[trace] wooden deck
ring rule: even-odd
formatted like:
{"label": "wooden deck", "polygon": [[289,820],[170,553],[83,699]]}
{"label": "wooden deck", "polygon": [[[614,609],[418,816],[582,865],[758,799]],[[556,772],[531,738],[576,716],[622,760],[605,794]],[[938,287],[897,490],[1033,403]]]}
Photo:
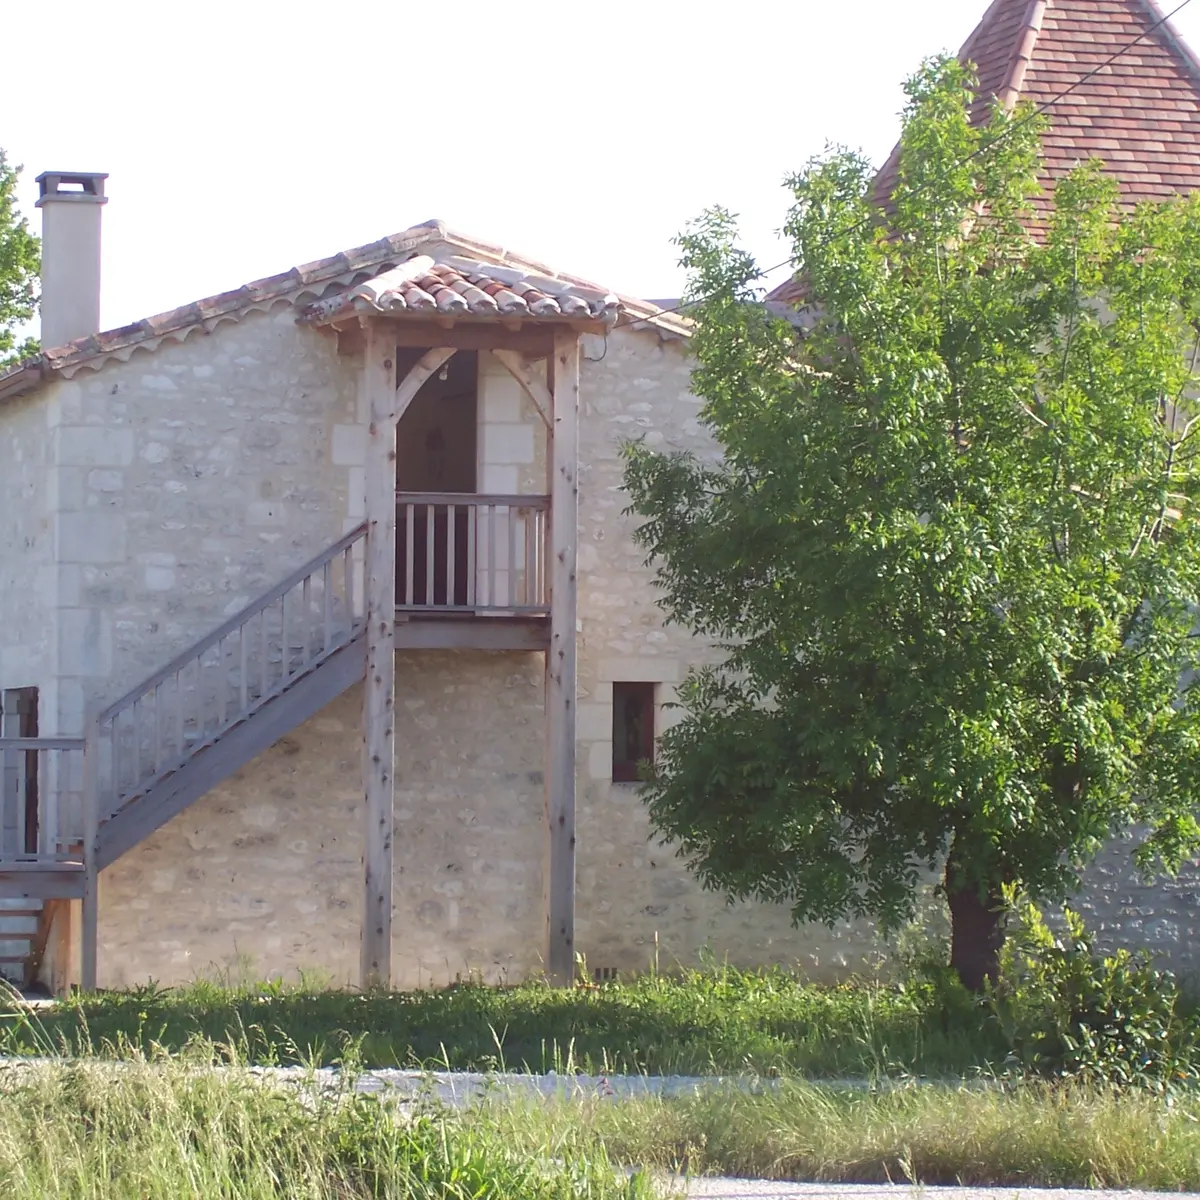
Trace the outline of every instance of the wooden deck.
{"label": "wooden deck", "polygon": [[397,609],[395,643],[397,650],[471,650],[528,652],[546,650],[549,644],[549,617],[489,615],[441,611],[419,612]]}

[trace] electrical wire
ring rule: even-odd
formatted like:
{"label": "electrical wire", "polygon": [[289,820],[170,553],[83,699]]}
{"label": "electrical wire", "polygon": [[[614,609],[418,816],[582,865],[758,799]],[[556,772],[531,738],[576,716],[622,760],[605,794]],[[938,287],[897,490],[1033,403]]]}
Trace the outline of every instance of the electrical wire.
{"label": "electrical wire", "polygon": [[[1176,15],[1190,4],[1192,0],[1183,1],[1100,64],[1029,113],[1006,127],[998,135],[976,147],[973,151],[954,163],[946,174],[936,181],[940,183],[952,173],[991,149],[1019,129],[1040,117],[1087,82],[1101,73],[1170,21]],[[831,234],[816,247],[822,249],[842,238],[858,231],[874,221],[875,213],[869,215]],[[615,329],[650,320],[654,317],[678,312],[696,302],[690,300],[662,310],[647,317],[633,317],[613,324]],[[775,265],[758,272],[752,279],[761,279],[787,266],[794,265],[798,260],[798,256],[792,256]],[[918,195],[934,185],[930,184],[924,189],[915,189]]]}

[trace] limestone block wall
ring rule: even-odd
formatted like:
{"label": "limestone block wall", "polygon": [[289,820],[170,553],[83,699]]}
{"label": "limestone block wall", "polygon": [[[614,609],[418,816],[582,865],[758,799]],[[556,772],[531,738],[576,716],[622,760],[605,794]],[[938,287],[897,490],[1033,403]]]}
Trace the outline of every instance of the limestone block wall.
{"label": "limestone block wall", "polygon": [[[477,427],[477,481],[480,492],[495,495],[542,495],[546,493],[546,429],[524,389],[496,357],[484,351],[479,356]],[[524,603],[531,594],[525,591],[526,539],[541,536],[531,514],[510,514],[506,508],[496,512],[494,536],[482,535],[477,539],[477,594],[499,605]],[[509,561],[509,517],[513,517],[511,534],[516,560],[516,570]],[[495,571],[490,571],[490,558],[495,555]],[[494,588],[495,595],[489,597],[488,586]]]}
{"label": "limestone block wall", "polygon": [[[362,903],[361,687],[355,687],[118,861],[102,876],[99,957],[101,987],[131,986],[152,977],[166,986],[201,977],[294,978],[305,971],[334,984],[356,984]],[[542,732],[542,663],[540,654],[402,653],[397,660],[394,978],[401,987],[435,986],[475,974],[496,983],[526,978],[541,966]]]}
{"label": "limestone block wall", "polygon": [[58,579],[55,564],[55,516],[57,487],[53,469],[59,410],[53,392],[36,396],[26,396],[0,403],[0,634],[0,689],[38,686],[42,728],[53,728],[55,701],[58,622],[56,612]]}
{"label": "limestone block wall", "polygon": [[112,362],[57,385],[61,418],[58,446],[58,529],[60,653],[59,730],[80,729],[85,696],[111,700],[337,538],[362,508],[358,439],[345,429],[361,423],[358,361],[336,356],[333,341],[295,323],[294,310],[283,304],[270,313],[256,313],[123,362]]}
{"label": "limestone block wall", "polygon": [[118,860],[101,876],[97,983],[106,988],[129,987],[153,978],[165,986],[188,983],[198,978],[256,979],[311,970],[333,985],[356,982],[362,897],[361,689],[355,687]]}
{"label": "limestone block wall", "polygon": [[[62,711],[74,716],[85,692],[110,696],[146,673],[361,519],[364,420],[356,360],[338,360],[328,343],[281,313],[261,315],[62,385],[61,486],[52,498],[63,563],[45,586],[63,621],[63,665],[74,691]],[[655,683],[661,729],[686,668],[712,654],[707,646],[663,624],[621,485],[620,443],[642,434],[651,445],[713,453],[688,390],[689,366],[680,344],[624,329],[584,342],[580,435],[579,754],[577,945],[591,967],[630,970],[695,962],[702,951],[743,964],[783,961],[823,978],[877,963],[881,947],[869,926],[793,929],[784,910],[757,904],[731,906],[698,886],[669,848],[654,844],[636,786],[611,782],[613,683]],[[354,689],[119,861],[102,880],[101,983],[180,982],[217,969],[257,976],[317,970],[336,983],[356,980],[361,906],[360,693]],[[397,664],[394,974],[401,986],[432,985],[474,973],[495,981],[520,979],[539,968],[542,945],[543,668],[540,654],[404,653]],[[1107,937],[1171,948],[1178,965],[1191,964],[1199,890],[1194,873],[1168,888],[1143,889],[1115,857],[1092,873],[1082,906]],[[536,414],[506,371],[480,355],[479,487],[502,492],[544,491],[544,437]],[[35,456],[43,413],[29,422],[24,454]]]}
{"label": "limestone block wall", "polygon": [[[680,346],[644,333],[617,332],[586,347],[582,380],[579,640],[580,660],[577,945],[592,968],[645,969],[657,953],[660,966],[695,962],[703,950],[738,963],[801,962],[818,974],[860,964],[878,952],[872,940],[791,928],[786,911],[755,904],[727,907],[721,897],[703,892],[669,849],[654,844],[636,786],[611,782],[613,681],[646,680],[657,684],[661,718],[668,721],[674,685],[710,651],[678,630],[664,630],[621,489],[620,442],[641,431],[655,444],[710,450],[696,419],[698,404],[687,392],[688,367]],[[103,891],[101,970],[114,984],[153,976],[166,984],[235,965],[254,976],[324,969],[335,983],[356,979],[361,900],[358,691],[344,697],[107,871]],[[523,979],[541,967],[544,767],[543,666],[541,655],[424,652],[401,655],[397,664],[394,976],[400,986],[434,985],[472,974],[496,981]],[[536,414],[496,366],[480,368],[480,485],[488,489],[541,491],[545,449]],[[333,433],[333,456],[346,471],[355,471],[361,442],[346,408]]]}
{"label": "limestone block wall", "polygon": [[699,422],[700,403],[689,391],[690,366],[680,341],[661,341],[652,333],[617,330],[607,338],[584,338],[581,390],[580,448],[578,861],[577,944],[592,968],[645,969],[657,953],[659,965],[694,964],[703,951],[742,965],[768,962],[797,963],[817,974],[862,967],[878,959],[878,945],[869,930],[850,937],[848,929],[793,928],[786,910],[761,904],[727,905],[721,896],[703,891],[670,848],[654,842],[636,784],[612,782],[613,683],[644,682],[655,684],[658,730],[671,721],[675,688],[689,667],[712,658],[711,648],[677,628],[665,628],[643,551],[633,543],[636,518],[624,514],[622,442],[639,437],[656,449],[715,455],[715,446]]}

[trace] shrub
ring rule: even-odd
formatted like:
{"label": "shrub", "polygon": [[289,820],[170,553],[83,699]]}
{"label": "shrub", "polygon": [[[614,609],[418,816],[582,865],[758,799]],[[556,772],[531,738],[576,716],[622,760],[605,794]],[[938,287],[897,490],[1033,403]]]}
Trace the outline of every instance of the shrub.
{"label": "shrub", "polygon": [[1172,1084],[1200,1079],[1200,1041],[1195,1016],[1184,1003],[1174,974],[1155,968],[1145,951],[1100,954],[1078,913],[1064,908],[1064,929],[1056,934],[1033,903],[1014,900],[999,983],[989,996],[989,1004],[1010,1048],[1010,1061],[1027,1073],[1118,1087],[1150,1087],[1159,1091]]}

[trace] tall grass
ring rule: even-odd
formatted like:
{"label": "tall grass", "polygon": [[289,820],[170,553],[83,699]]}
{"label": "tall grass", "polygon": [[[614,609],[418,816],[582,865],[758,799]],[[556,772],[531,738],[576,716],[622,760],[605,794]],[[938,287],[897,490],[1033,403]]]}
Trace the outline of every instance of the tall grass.
{"label": "tall grass", "polygon": [[[196,1038],[243,1046],[254,1062],[337,1064],[348,1052],[372,1067],[443,1065],[458,1069],[561,1070],[566,1060],[576,1069],[595,1072],[800,1074],[818,1078],[888,1074],[955,1076],[996,1066],[1006,1052],[997,1030],[972,1010],[954,1011],[919,986],[859,983],[826,988],[805,983],[782,970],[747,972],[719,968],[667,977],[653,975],[597,988],[554,989],[535,983],[504,989],[465,984],[438,991],[369,994],[289,988],[278,983],[229,988],[206,983],[178,990],[146,988],[74,999],[45,1014],[45,1031],[53,1048],[75,1053],[90,1046],[112,1055],[123,1045],[145,1050],[154,1044],[178,1050]],[[0,1054],[38,1053],[25,1025],[0,1012]]]}
{"label": "tall grass", "polygon": [[1010,1089],[909,1085],[870,1091],[787,1081],[759,1093],[721,1088],[669,1099],[549,1101],[504,1099],[490,1101],[475,1119],[510,1145],[528,1150],[553,1142],[567,1159],[602,1148],[613,1159],[668,1171],[824,1182],[1134,1188],[1152,1190],[1200,1190],[1200,1099],[1158,1100],[1144,1093],[1123,1095],[1076,1088],[1023,1085]]}
{"label": "tall grass", "polygon": [[[648,1173],[712,1173],[831,1182],[895,1182],[1200,1190],[1200,1094],[1118,1092],[1080,1086],[1021,1083],[954,1086],[878,1080],[872,1088],[824,1085],[791,1078],[712,1085],[684,1095],[619,1099],[611,1095],[544,1099],[494,1088],[468,1110],[450,1111],[423,1099],[403,1103],[354,1093],[357,1064],[351,1059],[336,1077],[256,1075],[246,1069],[247,1045],[231,1041],[221,1048],[197,1039],[180,1055],[118,1041],[112,1048],[123,1062],[90,1056],[12,1062],[0,1068],[0,1196],[105,1198],[212,1197],[459,1198],[639,1200],[652,1194]],[[35,1016],[25,1015],[25,1038],[45,1051],[51,1044]]]}
{"label": "tall grass", "polygon": [[0,1196],[33,1200],[179,1200],[186,1197],[250,1200],[354,1200],[504,1198],[508,1200],[626,1200],[650,1195],[646,1180],[613,1168],[599,1143],[557,1162],[538,1147],[513,1145],[494,1125],[474,1123],[459,1114],[431,1111],[406,1116],[379,1100],[346,1092],[319,1097],[266,1084],[237,1068],[215,1071],[191,1061],[90,1062],[21,1065],[0,1079]]}
{"label": "tall grass", "polygon": [[1200,1189],[1200,1102],[1024,1085],[1008,1090],[909,1085],[869,1091],[787,1081],[757,1093],[719,1088],[676,1098],[546,1100],[493,1095],[464,1113],[425,1108],[414,1113],[376,1098],[269,1084],[236,1067],[218,1069],[182,1061],[91,1062],[27,1064],[0,1081],[0,1194],[6,1197],[156,1200],[161,1197],[326,1198],[506,1197],[510,1200],[645,1200],[657,1173],[717,1174],[832,1182],[1136,1188],[1170,1191]]}

